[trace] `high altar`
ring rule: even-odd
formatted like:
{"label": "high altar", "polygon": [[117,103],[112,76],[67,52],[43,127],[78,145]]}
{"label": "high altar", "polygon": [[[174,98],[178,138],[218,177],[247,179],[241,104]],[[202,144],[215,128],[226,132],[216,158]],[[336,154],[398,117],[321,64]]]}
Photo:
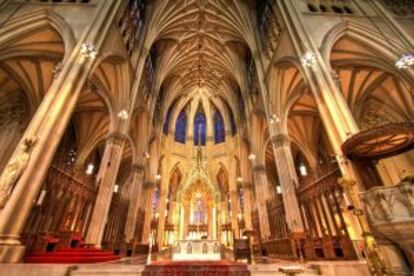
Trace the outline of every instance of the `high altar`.
{"label": "high altar", "polygon": [[173,256],[172,254],[172,259],[176,261],[188,260],[205,261],[221,260],[220,247],[220,243],[216,240],[182,240],[178,241],[176,247],[175,245]]}

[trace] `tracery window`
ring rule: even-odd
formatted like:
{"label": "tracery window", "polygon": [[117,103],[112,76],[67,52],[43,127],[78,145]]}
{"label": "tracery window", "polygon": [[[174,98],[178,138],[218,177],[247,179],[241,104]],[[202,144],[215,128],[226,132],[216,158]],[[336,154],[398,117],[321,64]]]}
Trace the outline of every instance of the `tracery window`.
{"label": "tracery window", "polygon": [[[194,120],[194,145],[199,145],[199,142],[203,147],[206,143],[206,117],[203,111],[202,110],[198,110],[196,114]],[[201,141],[198,140],[202,139],[201,140]]]}
{"label": "tracery window", "polygon": [[223,118],[220,112],[217,110],[214,115],[214,139],[216,144],[220,143],[225,142],[225,127]]}
{"label": "tracery window", "polygon": [[119,25],[120,31],[122,35],[129,56],[137,46],[139,40],[142,33],[144,23],[145,13],[145,0],[129,0],[128,5],[125,10],[120,20]]}
{"label": "tracery window", "polygon": [[354,14],[354,10],[351,6],[352,2],[351,0],[323,0],[325,1],[319,0],[309,0],[308,3],[308,10],[311,12],[333,13],[342,14]]}
{"label": "tracery window", "polygon": [[267,57],[271,59],[280,39],[282,31],[282,27],[279,21],[277,16],[273,10],[272,5],[272,1],[268,0],[261,0],[258,4],[257,13],[257,17],[262,47]]}
{"label": "tracery window", "polygon": [[402,17],[409,16],[414,16],[414,2],[411,0],[383,0],[384,4],[395,14],[398,16],[404,16]]}
{"label": "tracery window", "polygon": [[178,116],[176,123],[175,132],[175,141],[181,143],[185,144],[186,136],[187,117],[187,116],[184,110],[182,110]]}

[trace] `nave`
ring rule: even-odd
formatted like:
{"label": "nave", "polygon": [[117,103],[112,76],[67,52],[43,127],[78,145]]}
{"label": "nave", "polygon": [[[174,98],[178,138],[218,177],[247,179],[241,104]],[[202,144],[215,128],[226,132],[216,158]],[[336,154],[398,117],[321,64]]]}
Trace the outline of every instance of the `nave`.
{"label": "nave", "polygon": [[159,275],[172,274],[201,275],[411,275],[414,264],[414,3],[404,0],[72,0],[0,0],[0,274],[9,275]]}

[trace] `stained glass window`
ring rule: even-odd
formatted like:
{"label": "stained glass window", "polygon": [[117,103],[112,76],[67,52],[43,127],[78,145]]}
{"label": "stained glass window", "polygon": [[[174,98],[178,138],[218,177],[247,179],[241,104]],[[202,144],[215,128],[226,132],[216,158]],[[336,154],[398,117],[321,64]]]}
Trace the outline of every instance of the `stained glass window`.
{"label": "stained glass window", "polygon": [[219,111],[216,111],[214,115],[214,131],[215,131],[214,135],[215,141],[216,144],[221,143],[225,141],[225,129],[223,117]]}
{"label": "stained glass window", "polygon": [[198,145],[199,143],[199,139],[201,136],[201,144],[203,147],[206,143],[206,117],[203,111],[202,112],[201,110],[197,112],[194,119],[194,145]]}
{"label": "stained glass window", "polygon": [[182,110],[179,115],[176,122],[175,135],[175,141],[185,144],[186,136],[187,117],[186,113]]}
{"label": "stained glass window", "polygon": [[203,202],[201,198],[196,198],[195,202],[194,215],[194,219],[193,217],[194,224],[204,224],[206,223],[205,218],[206,218],[205,214],[205,210]]}

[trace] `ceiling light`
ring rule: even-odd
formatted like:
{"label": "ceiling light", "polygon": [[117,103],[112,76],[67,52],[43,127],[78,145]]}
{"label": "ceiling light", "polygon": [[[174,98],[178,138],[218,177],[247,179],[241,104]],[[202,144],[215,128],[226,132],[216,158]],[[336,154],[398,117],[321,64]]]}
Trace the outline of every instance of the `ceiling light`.
{"label": "ceiling light", "polygon": [[302,56],[301,61],[302,65],[307,67],[311,67],[314,66],[317,60],[315,53],[311,52],[307,52]]}
{"label": "ceiling light", "polygon": [[399,60],[398,59],[395,65],[398,69],[406,69],[409,67],[414,65],[414,55],[410,53],[405,53],[407,54],[403,54]]}
{"label": "ceiling light", "polygon": [[236,180],[239,184],[240,183],[244,180],[243,179],[240,175],[239,178],[238,176]]}
{"label": "ceiling light", "polygon": [[155,180],[157,180],[157,181],[161,179],[161,175],[160,174],[156,174],[158,175],[155,175]]}
{"label": "ceiling light", "polygon": [[127,120],[129,116],[129,113],[124,109],[122,110],[118,113],[118,117],[122,119],[123,120]]}
{"label": "ceiling light", "polygon": [[269,123],[272,124],[274,124],[280,122],[280,120],[276,114],[272,114],[269,119]]}
{"label": "ceiling light", "polygon": [[252,153],[253,154],[250,154],[248,158],[250,161],[254,161],[256,159],[256,155]]}
{"label": "ceiling light", "polygon": [[87,58],[94,58],[96,57],[98,53],[97,49],[95,45],[91,43],[86,43],[82,44],[80,52]]}

